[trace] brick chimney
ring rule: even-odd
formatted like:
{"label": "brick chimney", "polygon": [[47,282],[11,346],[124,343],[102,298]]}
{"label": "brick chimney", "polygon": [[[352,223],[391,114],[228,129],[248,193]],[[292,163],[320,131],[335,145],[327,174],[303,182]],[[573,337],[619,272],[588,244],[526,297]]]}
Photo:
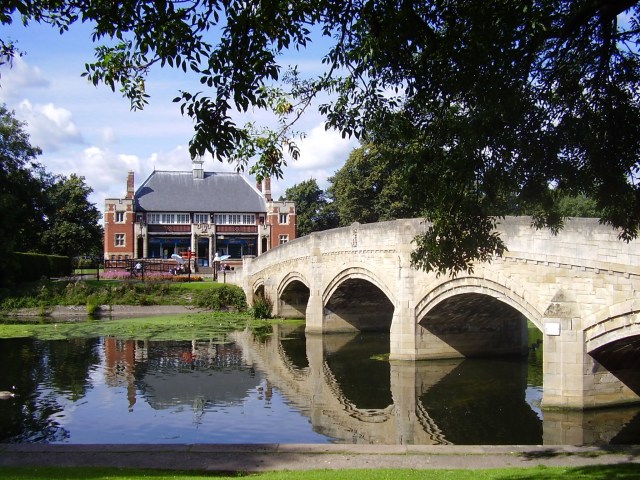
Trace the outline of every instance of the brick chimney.
{"label": "brick chimney", "polygon": [[266,201],[272,201],[271,190],[271,181],[270,177],[266,177],[264,180],[264,196]]}
{"label": "brick chimney", "polygon": [[126,196],[125,198],[129,199],[133,199],[134,197],[134,174],[133,170],[128,172],[127,183],[127,187]]}

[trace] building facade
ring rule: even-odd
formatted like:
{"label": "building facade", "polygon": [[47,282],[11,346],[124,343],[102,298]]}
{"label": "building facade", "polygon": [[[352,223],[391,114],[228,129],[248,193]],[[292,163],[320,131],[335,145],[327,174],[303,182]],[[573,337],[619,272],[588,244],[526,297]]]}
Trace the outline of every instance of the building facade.
{"label": "building facade", "polygon": [[195,160],[192,171],[154,171],[135,191],[133,171],[128,173],[125,198],[105,199],[104,232],[104,256],[106,260],[122,260],[146,258],[158,259],[169,258],[174,254],[184,256],[190,251],[198,268],[210,267],[217,252],[218,256],[228,255],[227,263],[240,264],[243,256],[255,256],[296,238],[296,218],[295,203],[287,201],[274,201],[271,196],[270,178],[253,187],[240,173],[203,172],[202,161]]}

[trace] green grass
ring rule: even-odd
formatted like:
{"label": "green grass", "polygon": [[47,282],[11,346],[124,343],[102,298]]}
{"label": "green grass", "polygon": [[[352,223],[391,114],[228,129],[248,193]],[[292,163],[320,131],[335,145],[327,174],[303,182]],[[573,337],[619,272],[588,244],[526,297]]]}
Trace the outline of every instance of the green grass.
{"label": "green grass", "polygon": [[606,465],[582,467],[545,467],[474,470],[419,470],[397,469],[361,470],[338,470],[280,471],[254,474],[202,472],[167,471],[134,469],[98,468],[24,467],[26,468],[0,467],[0,479],[60,480],[64,479],[123,480],[143,479],[163,480],[226,479],[249,478],[259,480],[297,480],[301,478],[305,480],[458,480],[572,480],[636,480],[640,472],[640,465]]}

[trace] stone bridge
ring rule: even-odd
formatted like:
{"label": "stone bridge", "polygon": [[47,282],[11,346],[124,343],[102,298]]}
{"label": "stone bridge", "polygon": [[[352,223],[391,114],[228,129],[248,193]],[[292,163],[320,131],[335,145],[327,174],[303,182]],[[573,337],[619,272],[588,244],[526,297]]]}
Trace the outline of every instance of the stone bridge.
{"label": "stone bridge", "polygon": [[390,331],[390,359],[412,361],[434,359],[526,354],[530,347],[527,336],[527,320],[543,332],[543,407],[579,409],[640,402],[640,243],[618,241],[617,232],[590,219],[570,219],[558,235],[532,229],[528,218],[510,217],[502,221],[499,229],[508,249],[504,256],[474,266],[474,271],[454,277],[416,270],[411,265],[412,239],[427,227],[421,218],[352,226],[311,234],[274,249],[258,257],[245,259],[242,271],[242,285],[250,302],[263,295],[273,300],[275,316],[306,318],[306,334],[375,330]]}

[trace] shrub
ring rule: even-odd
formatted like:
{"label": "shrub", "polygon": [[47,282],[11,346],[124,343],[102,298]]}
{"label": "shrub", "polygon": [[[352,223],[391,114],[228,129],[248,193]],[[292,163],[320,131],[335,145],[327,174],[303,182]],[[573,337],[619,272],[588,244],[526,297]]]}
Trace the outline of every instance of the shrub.
{"label": "shrub", "polygon": [[246,309],[246,301],[244,291],[238,286],[226,284],[216,284],[210,289],[194,291],[193,303],[200,308],[206,308],[214,310],[218,310],[232,308],[241,311]]}
{"label": "shrub", "polygon": [[264,297],[260,296],[254,303],[250,311],[251,315],[254,319],[270,319],[272,316],[273,304],[272,300],[268,297]]}
{"label": "shrub", "polygon": [[99,298],[97,295],[93,294],[87,296],[86,304],[87,308],[87,314],[90,316],[94,316],[98,311],[100,307],[100,303]]}

